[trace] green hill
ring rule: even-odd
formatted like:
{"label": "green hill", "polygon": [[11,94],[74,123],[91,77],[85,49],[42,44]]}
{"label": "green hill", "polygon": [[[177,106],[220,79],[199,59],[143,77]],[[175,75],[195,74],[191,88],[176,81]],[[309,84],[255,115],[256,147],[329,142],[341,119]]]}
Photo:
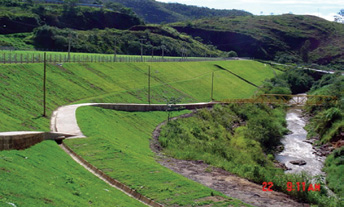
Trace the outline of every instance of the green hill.
{"label": "green hill", "polygon": [[32,3],[16,1],[10,2],[4,1],[0,3],[0,20],[3,26],[0,29],[0,34],[7,34],[16,33],[31,32],[39,26],[48,25],[60,28],[67,28],[81,30],[89,30],[94,28],[101,29],[108,28],[127,29],[132,26],[142,24],[142,22],[134,13],[126,12],[122,10],[116,10],[104,8],[104,9],[82,6],[71,5],[66,3],[62,5],[60,4],[48,4]]}
{"label": "green hill", "polygon": [[314,16],[296,15],[288,15],[268,16],[257,16],[237,17],[233,18],[229,17],[207,18],[185,23],[175,23],[171,25],[180,32],[186,33],[193,36],[202,38],[204,43],[216,45],[218,49],[225,51],[235,50],[239,56],[245,56],[263,59],[277,60],[283,62],[304,62],[331,65],[338,65],[339,68],[344,64],[343,60],[344,54],[344,28],[342,24],[328,21]]}
{"label": "green hill", "polygon": [[248,12],[243,11],[239,10],[224,10],[212,9],[204,7],[200,7],[187,5],[175,3],[166,3],[158,2],[154,0],[110,0],[108,1],[119,3],[131,9],[140,17],[147,23],[155,23],[153,24],[168,23],[182,21],[192,20],[206,17],[221,16],[221,17],[228,16],[246,16],[253,15]]}
{"label": "green hill", "polygon": [[143,53],[147,55],[162,55],[162,53],[167,56],[220,56],[224,54],[210,45],[203,44],[187,35],[179,33],[174,29],[167,26],[151,26],[142,30],[138,29],[143,23],[131,10],[118,4],[106,4],[106,7],[97,8],[87,6],[64,4],[25,3],[18,1],[5,1],[0,3],[0,21],[4,24],[0,29],[0,49],[30,49],[58,51],[68,51],[69,41],[71,44],[71,51],[76,52],[107,53],[114,53],[115,39],[117,39],[116,46],[116,52],[119,54],[125,54],[136,55],[141,54],[141,43],[142,45]]}

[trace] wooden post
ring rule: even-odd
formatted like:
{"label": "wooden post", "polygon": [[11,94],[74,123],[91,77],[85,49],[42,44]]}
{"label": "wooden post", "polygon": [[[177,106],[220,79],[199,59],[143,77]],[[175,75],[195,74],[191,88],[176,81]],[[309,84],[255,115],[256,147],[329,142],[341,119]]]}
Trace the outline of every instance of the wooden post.
{"label": "wooden post", "polygon": [[44,70],[43,85],[43,117],[46,117],[46,52],[44,52]]}

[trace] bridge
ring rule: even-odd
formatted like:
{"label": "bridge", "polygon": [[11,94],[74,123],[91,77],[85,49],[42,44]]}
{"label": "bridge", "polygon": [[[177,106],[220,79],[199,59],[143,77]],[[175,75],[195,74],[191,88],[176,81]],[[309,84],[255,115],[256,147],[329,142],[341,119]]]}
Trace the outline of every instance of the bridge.
{"label": "bridge", "polygon": [[302,106],[307,105],[318,106],[328,104],[335,104],[337,101],[337,97],[333,96],[317,95],[308,95],[304,94],[300,95],[294,95],[274,94],[264,94],[257,96],[250,99],[227,99],[220,102],[227,103],[250,103],[271,104],[281,104],[291,106]]}

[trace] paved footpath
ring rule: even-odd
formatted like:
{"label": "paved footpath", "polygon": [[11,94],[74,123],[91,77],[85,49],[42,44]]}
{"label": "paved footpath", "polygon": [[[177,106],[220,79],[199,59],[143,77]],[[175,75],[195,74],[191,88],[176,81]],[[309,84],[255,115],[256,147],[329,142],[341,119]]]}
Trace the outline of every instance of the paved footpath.
{"label": "paved footpath", "polygon": [[93,103],[88,103],[84,104],[79,104],[63,106],[59,107],[56,111],[53,112],[51,119],[51,126],[50,128],[52,132],[56,132],[70,134],[74,135],[75,136],[69,138],[85,138],[85,137],[81,131],[77,123],[76,115],[76,111],[78,107],[85,106],[89,106],[96,105]]}

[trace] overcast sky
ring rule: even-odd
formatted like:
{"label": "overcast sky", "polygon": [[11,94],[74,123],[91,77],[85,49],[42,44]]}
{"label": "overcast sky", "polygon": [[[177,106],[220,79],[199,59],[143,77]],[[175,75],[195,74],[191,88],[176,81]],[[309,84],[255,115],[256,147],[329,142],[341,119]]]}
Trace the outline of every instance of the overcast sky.
{"label": "overcast sky", "polygon": [[256,15],[270,15],[271,13],[276,14],[283,14],[287,13],[300,14],[309,14],[321,17],[331,21],[335,20],[333,16],[337,14],[341,9],[344,9],[344,0],[156,0],[162,2],[175,2],[190,5],[202,6],[211,8],[222,9],[235,9],[244,10],[252,13]]}

